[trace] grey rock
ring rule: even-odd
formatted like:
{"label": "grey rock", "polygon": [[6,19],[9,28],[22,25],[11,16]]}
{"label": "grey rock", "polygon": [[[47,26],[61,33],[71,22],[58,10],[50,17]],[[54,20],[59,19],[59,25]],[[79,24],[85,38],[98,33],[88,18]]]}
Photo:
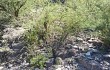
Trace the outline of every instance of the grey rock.
{"label": "grey rock", "polygon": [[72,47],[72,45],[71,44],[67,44],[65,47],[65,49],[71,49]]}
{"label": "grey rock", "polygon": [[33,70],[40,70],[42,69],[36,68]]}
{"label": "grey rock", "polygon": [[79,63],[85,67],[86,68],[88,69],[86,70],[103,70],[99,67],[101,67],[99,63],[93,60],[93,61],[88,60],[83,57],[81,57],[77,59]]}
{"label": "grey rock", "polygon": [[54,58],[52,58],[47,61],[46,62],[46,66],[47,68],[53,65],[54,63]]}
{"label": "grey rock", "polygon": [[101,64],[106,65],[110,65],[110,63],[106,61],[102,61]]}
{"label": "grey rock", "polygon": [[77,49],[79,48],[79,47],[75,45],[73,46],[71,47]]}
{"label": "grey rock", "polygon": [[98,53],[100,52],[96,49],[93,49],[93,48],[89,50],[93,53]]}
{"label": "grey rock", "polygon": [[76,55],[78,50],[74,49],[69,49],[68,51],[68,55],[67,53],[68,57],[75,56]]}
{"label": "grey rock", "polygon": [[110,54],[107,54],[102,56],[104,56],[104,58],[110,58]]}
{"label": "grey rock", "polygon": [[91,52],[89,51],[84,55],[89,56],[91,56]]}
{"label": "grey rock", "polygon": [[65,49],[57,51],[56,50],[56,55],[57,57],[61,57],[63,59],[67,57],[68,57],[67,52],[67,50],[63,50]]}
{"label": "grey rock", "polygon": [[0,70],[3,70],[4,67],[2,66],[0,66]]}
{"label": "grey rock", "polygon": [[77,37],[76,42],[83,42],[83,39],[79,37]]}
{"label": "grey rock", "polygon": [[25,29],[24,29],[20,27],[18,28],[8,28],[4,29],[4,33],[2,37],[4,40],[8,40],[12,41],[16,39],[17,37],[17,39],[21,37],[22,35],[23,33],[24,35]]}

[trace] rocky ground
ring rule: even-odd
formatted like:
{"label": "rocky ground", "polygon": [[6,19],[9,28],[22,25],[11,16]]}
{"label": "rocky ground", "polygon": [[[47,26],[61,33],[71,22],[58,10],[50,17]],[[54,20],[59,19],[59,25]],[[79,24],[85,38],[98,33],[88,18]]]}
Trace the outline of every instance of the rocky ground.
{"label": "rocky ground", "polygon": [[[73,44],[69,44],[65,45],[65,46],[61,51],[61,48],[58,54],[59,62],[61,62],[61,65],[57,65],[55,66],[56,68],[56,70],[110,70],[110,54],[107,54],[109,53],[99,51],[98,47],[99,48],[101,48],[103,46],[101,41],[100,40],[96,38],[92,38],[88,39],[85,41],[81,38],[77,38],[76,41],[78,41]],[[50,69],[47,70],[55,70],[55,69],[51,69],[51,66]]]}
{"label": "rocky ground", "polygon": [[1,62],[0,66],[0,70],[29,70],[29,68],[27,66],[30,64],[26,62],[26,55],[27,53],[25,48],[24,45],[22,38],[23,34],[25,33],[25,29],[24,29],[21,27],[15,27],[17,28],[10,26],[12,27],[8,26],[5,26],[5,28],[2,33],[3,33],[0,41],[0,62]]}
{"label": "rocky ground", "polygon": [[[55,52],[56,58],[50,58],[46,63],[46,68],[43,70],[110,70],[110,53],[102,53],[102,52],[98,50],[103,46],[101,41],[97,38],[88,38],[84,39],[80,37],[77,37],[75,40],[73,35],[70,38],[69,36],[65,44]],[[0,40],[0,62],[1,62],[0,66],[0,70],[31,70],[30,66],[29,68],[29,63],[26,61],[27,53],[26,49],[23,42],[22,37],[26,30],[21,27],[11,27],[7,26],[3,31]],[[54,59],[59,63],[57,65],[53,65]],[[42,69],[36,68],[34,69],[36,70],[40,70]]]}

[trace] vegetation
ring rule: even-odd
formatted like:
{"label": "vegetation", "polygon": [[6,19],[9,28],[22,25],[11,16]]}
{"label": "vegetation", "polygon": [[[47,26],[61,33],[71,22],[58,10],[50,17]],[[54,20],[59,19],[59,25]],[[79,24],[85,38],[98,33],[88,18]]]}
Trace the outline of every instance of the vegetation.
{"label": "vegetation", "polygon": [[45,63],[48,59],[42,54],[38,54],[38,55],[30,59],[30,65],[31,63],[34,67],[38,66],[36,67],[43,68],[45,65],[46,67]]}
{"label": "vegetation", "polygon": [[[83,30],[89,29],[93,30],[98,33],[98,37],[105,43],[105,45],[109,47],[110,45],[110,5],[110,0],[50,0],[9,0],[1,0],[0,3],[0,23],[3,20],[5,21],[8,20],[8,22],[14,20],[14,21],[10,23],[17,23],[15,24],[21,23],[23,27],[27,29],[27,31],[24,37],[25,42],[30,55],[33,56],[30,58],[30,62],[33,66],[37,66],[41,68],[42,68],[45,66],[45,62],[49,57],[46,58],[44,55],[40,54],[39,55],[36,53],[36,49],[44,47],[50,47],[52,50],[52,43],[56,41],[57,39],[57,44],[61,44],[57,47],[54,48],[57,49],[60,47],[60,46],[65,40],[69,35],[74,35],[76,36],[80,34],[80,32],[85,31]],[[49,53],[52,53],[52,51],[49,51]],[[0,29],[1,27],[1,23],[0,25]],[[46,44],[48,43],[49,45]]]}

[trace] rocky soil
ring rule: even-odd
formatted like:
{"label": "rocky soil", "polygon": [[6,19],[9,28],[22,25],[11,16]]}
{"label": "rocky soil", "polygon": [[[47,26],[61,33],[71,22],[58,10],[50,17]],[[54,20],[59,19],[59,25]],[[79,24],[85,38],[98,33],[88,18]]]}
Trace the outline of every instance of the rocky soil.
{"label": "rocky soil", "polygon": [[24,46],[24,44],[22,38],[23,34],[25,33],[25,29],[24,29],[21,27],[15,27],[17,28],[10,26],[5,26],[5,28],[2,33],[3,33],[0,40],[0,62],[1,62],[0,66],[0,70],[29,70],[28,66],[29,64],[28,62],[27,64],[26,58],[27,54],[26,49]]}
{"label": "rocky soil", "polygon": [[[46,63],[46,68],[43,69],[45,70],[110,70],[110,53],[103,53],[98,49],[102,47],[103,47],[103,43],[97,38],[88,38],[84,39],[80,37],[75,38],[74,36],[69,36],[63,45],[62,46],[64,47],[61,47],[55,52],[56,58],[50,58]],[[30,70],[32,69],[28,66],[30,65],[26,59],[27,57],[27,52],[25,46],[23,42],[22,37],[26,30],[21,27],[15,27],[17,28],[11,27],[6,27],[3,31],[0,40],[0,62],[1,62],[0,66],[0,70]],[[40,69],[36,67],[34,70],[42,70]],[[57,62],[55,66],[54,61],[54,59]],[[43,52],[42,49],[41,50],[40,48],[41,52]]]}

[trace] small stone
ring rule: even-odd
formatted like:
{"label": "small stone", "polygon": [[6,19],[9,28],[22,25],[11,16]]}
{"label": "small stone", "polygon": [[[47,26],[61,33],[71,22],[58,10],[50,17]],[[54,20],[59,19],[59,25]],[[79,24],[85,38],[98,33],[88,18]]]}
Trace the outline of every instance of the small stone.
{"label": "small stone", "polygon": [[103,56],[106,58],[110,58],[110,54],[107,54]]}
{"label": "small stone", "polygon": [[72,45],[71,44],[67,44],[65,47],[65,49],[71,49],[72,47]]}
{"label": "small stone", "polygon": [[106,61],[102,61],[101,64],[106,65],[110,65],[110,63]]}
{"label": "small stone", "polygon": [[92,43],[94,41],[90,39],[90,40],[87,41],[90,43]]}
{"label": "small stone", "polygon": [[63,65],[64,63],[62,59],[63,58],[57,57],[55,60],[56,65]]}
{"label": "small stone", "polygon": [[76,42],[83,42],[83,39],[79,37],[77,37]]}
{"label": "small stone", "polygon": [[0,66],[0,70],[1,70],[5,67],[2,66]]}
{"label": "small stone", "polygon": [[54,58],[52,58],[47,61],[46,62],[46,67],[49,67],[53,65],[54,63]]}
{"label": "small stone", "polygon": [[90,51],[94,53],[98,53],[100,52],[96,49],[91,49]]}
{"label": "small stone", "polygon": [[93,48],[93,45],[91,44],[87,45],[90,47],[88,48]]}
{"label": "small stone", "polygon": [[41,70],[39,68],[35,68],[35,70]]}
{"label": "small stone", "polygon": [[91,52],[90,51],[85,54],[88,59],[92,60],[93,58],[91,56]]}
{"label": "small stone", "polygon": [[9,63],[9,67],[12,67],[14,65],[10,64]]}
{"label": "small stone", "polygon": [[91,52],[88,52],[84,55],[88,56],[91,56]]}
{"label": "small stone", "polygon": [[77,51],[76,49],[71,49],[68,51],[68,55],[69,57],[74,56],[76,55]]}
{"label": "small stone", "polygon": [[75,45],[73,46],[71,47],[77,49],[79,48],[79,47]]}

